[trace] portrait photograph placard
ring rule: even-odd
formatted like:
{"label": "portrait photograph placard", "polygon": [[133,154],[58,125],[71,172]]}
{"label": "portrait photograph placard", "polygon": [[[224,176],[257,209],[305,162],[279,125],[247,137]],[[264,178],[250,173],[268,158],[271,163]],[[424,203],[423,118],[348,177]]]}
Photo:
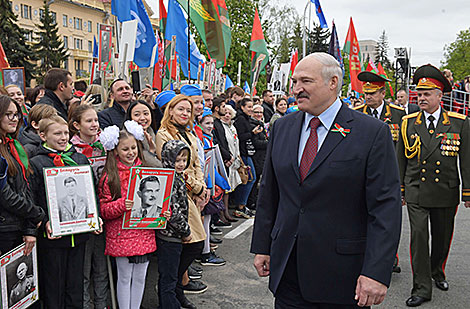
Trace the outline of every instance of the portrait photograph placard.
{"label": "portrait photograph placard", "polygon": [[163,214],[169,207],[175,173],[174,169],[136,167],[132,167],[131,171],[127,196],[127,199],[134,202],[132,210],[125,213],[123,221],[123,229],[165,229],[167,221]]}
{"label": "portrait photograph placard", "polygon": [[2,78],[3,82],[3,86],[6,87],[10,85],[15,85],[19,87],[22,91],[23,94],[25,94],[25,75],[24,68],[22,67],[12,67],[8,68],[5,68],[1,69]]}
{"label": "portrait photograph placard", "polygon": [[88,158],[89,161],[93,171],[93,173],[95,177],[95,183],[98,184],[98,182],[101,178],[106,161],[107,156],[97,156],[99,157],[94,157]]}
{"label": "portrait photograph placard", "polygon": [[24,255],[25,244],[24,243],[11,251],[5,254],[0,257],[0,274],[1,296],[1,308],[16,309],[28,308],[32,304],[38,300],[38,285],[37,262],[37,257],[36,244],[33,248],[32,252],[27,256]]}
{"label": "portrait photograph placard", "polygon": [[99,218],[92,172],[91,166],[69,166],[63,167],[44,168],[44,175],[46,187],[46,192],[52,236],[61,236],[94,231],[99,230]]}

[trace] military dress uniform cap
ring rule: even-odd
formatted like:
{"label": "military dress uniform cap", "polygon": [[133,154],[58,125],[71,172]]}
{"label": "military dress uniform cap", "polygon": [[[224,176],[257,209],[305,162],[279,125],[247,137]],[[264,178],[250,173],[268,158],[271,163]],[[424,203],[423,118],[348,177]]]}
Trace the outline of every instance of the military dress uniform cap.
{"label": "military dress uniform cap", "polygon": [[438,89],[445,93],[452,91],[452,87],[450,83],[441,71],[437,68],[430,64],[419,67],[415,72],[413,78],[413,84],[417,85],[415,89],[420,90]]}
{"label": "military dress uniform cap", "polygon": [[385,82],[390,81],[390,80],[379,75],[368,71],[363,71],[358,74],[358,79],[363,82],[363,92],[366,93],[373,93],[377,91],[385,86]]}

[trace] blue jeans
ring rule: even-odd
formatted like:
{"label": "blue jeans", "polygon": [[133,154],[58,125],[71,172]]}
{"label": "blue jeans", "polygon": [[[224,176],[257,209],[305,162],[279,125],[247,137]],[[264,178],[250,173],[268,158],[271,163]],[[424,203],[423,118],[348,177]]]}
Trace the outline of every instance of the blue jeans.
{"label": "blue jeans", "polygon": [[158,283],[158,290],[159,308],[165,309],[180,308],[180,303],[176,297],[176,288],[178,280],[178,269],[180,261],[180,257],[182,250],[182,243],[168,242],[157,237],[157,259],[159,276]]}
{"label": "blue jeans", "polygon": [[251,157],[247,156],[243,156],[241,157],[245,165],[249,166],[251,170],[250,176],[252,176],[252,178],[248,183],[244,185],[242,184],[238,185],[233,194],[234,194],[234,200],[237,206],[242,205],[246,206],[247,204],[248,198],[252,189],[253,186],[256,180],[256,173],[254,165]]}

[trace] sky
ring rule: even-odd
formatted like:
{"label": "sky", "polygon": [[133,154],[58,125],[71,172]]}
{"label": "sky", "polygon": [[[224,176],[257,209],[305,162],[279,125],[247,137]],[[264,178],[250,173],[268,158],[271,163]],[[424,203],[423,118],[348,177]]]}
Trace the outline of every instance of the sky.
{"label": "sky", "polygon": [[[445,45],[455,41],[459,32],[470,28],[470,4],[468,0],[347,0],[319,0],[329,27],[334,18],[337,29],[340,45],[343,45],[348,30],[350,17],[352,16],[358,40],[372,39],[377,41],[384,29],[387,35],[390,49],[388,54],[390,61],[394,61],[394,53],[393,48],[398,47],[411,48],[411,66],[418,66],[429,63],[441,67],[441,60],[444,60],[443,50]],[[306,5],[310,0],[279,0],[274,2],[285,4],[291,3],[302,17]],[[154,12],[158,12],[158,0],[146,0]],[[318,23],[318,19],[314,10],[311,17]]]}

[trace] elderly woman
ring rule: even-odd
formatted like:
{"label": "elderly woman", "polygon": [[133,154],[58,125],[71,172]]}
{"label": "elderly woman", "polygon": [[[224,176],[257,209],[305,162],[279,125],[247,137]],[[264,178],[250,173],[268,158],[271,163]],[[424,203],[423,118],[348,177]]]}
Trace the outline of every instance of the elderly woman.
{"label": "elderly woman", "polygon": [[[193,103],[190,98],[184,95],[177,95],[167,104],[161,124],[156,136],[156,144],[157,156],[161,161],[161,153],[163,145],[170,140],[180,140],[187,144],[190,150],[189,163],[189,167],[184,171],[187,190],[189,211],[188,217],[188,221],[191,231],[191,239],[188,243],[184,243],[179,265],[178,270],[178,282],[176,290],[176,296],[182,307],[188,308],[191,303],[184,295],[182,280],[183,275],[191,264],[202,252],[206,236],[201,217],[201,210],[205,205],[207,191],[204,179],[204,175],[200,165],[198,154],[197,138],[192,133],[190,128],[193,128],[194,114],[194,110]],[[201,207],[196,206],[195,202]]]}

